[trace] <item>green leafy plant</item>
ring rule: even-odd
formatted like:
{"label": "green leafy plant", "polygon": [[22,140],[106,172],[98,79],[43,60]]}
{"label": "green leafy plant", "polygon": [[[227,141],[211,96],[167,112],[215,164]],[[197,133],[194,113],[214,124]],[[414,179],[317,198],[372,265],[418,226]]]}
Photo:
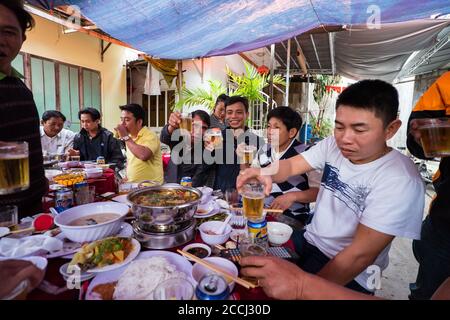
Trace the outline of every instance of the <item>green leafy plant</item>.
{"label": "green leafy plant", "polygon": [[[230,70],[228,66],[226,68],[227,75],[229,76],[230,81],[234,84],[236,88],[230,95],[239,95],[244,96],[248,98],[249,102],[258,101],[265,102],[264,96],[262,94],[262,90],[269,85],[269,75],[263,74],[258,73],[257,69],[250,64],[244,61],[245,69],[245,73],[241,75],[235,73]],[[273,79],[273,83],[281,85],[286,86],[286,83],[281,75],[274,75]]]}
{"label": "green leafy plant", "polygon": [[200,105],[205,107],[212,111],[215,105],[215,101],[220,94],[226,93],[226,89],[224,85],[220,81],[214,80],[208,80],[209,86],[209,91],[202,88],[190,89],[183,87],[179,101],[175,104],[173,109],[174,111],[181,110],[185,106],[193,106]]}
{"label": "green leafy plant", "polygon": [[332,135],[333,129],[333,125],[331,120],[327,118],[322,119],[320,123],[318,123],[318,118],[313,115],[311,115],[309,121],[309,123],[312,129],[313,138],[320,139],[322,139]]}

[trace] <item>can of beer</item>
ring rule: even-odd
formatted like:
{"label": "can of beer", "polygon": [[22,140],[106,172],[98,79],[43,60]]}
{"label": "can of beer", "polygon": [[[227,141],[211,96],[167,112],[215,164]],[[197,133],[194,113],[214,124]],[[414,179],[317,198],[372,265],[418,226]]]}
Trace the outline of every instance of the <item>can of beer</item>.
{"label": "can of beer", "polygon": [[89,187],[88,182],[85,181],[74,184],[73,189],[74,187],[74,193],[75,203],[76,205],[80,205],[89,203]]}
{"label": "can of beer", "polygon": [[73,197],[73,193],[71,189],[67,188],[64,188],[57,190],[55,196],[55,208],[58,212],[59,213],[73,206],[74,201]]}
{"label": "can of beer", "polygon": [[192,187],[192,178],[190,177],[183,177],[180,182],[180,185],[187,187]]}
{"label": "can of beer", "polygon": [[260,245],[267,246],[268,244],[268,237],[267,224],[266,220],[257,221],[253,221],[249,220],[247,222],[248,233],[250,237],[252,240],[252,242]]}
{"label": "can of beer", "polygon": [[97,156],[96,163],[99,164],[105,164],[106,162],[105,163],[105,158],[103,156],[99,156],[98,158]]}
{"label": "can of beer", "polygon": [[198,300],[227,300],[230,294],[230,290],[228,285],[226,281],[222,276],[215,274],[207,274],[201,278],[197,286],[195,291],[195,295]]}

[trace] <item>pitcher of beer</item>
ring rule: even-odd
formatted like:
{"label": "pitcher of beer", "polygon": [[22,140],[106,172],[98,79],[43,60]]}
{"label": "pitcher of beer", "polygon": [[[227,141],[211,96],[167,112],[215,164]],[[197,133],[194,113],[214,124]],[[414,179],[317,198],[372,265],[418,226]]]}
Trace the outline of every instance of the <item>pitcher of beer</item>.
{"label": "pitcher of beer", "polygon": [[30,184],[29,171],[29,151],[27,142],[4,142],[0,141],[0,194],[2,195],[14,193],[28,189]]}
{"label": "pitcher of beer", "polygon": [[243,203],[243,211],[244,215],[248,220],[253,221],[260,221],[265,218],[264,211],[264,188],[262,184],[258,182],[251,182],[253,183],[248,183],[243,186],[241,190],[242,199]]}

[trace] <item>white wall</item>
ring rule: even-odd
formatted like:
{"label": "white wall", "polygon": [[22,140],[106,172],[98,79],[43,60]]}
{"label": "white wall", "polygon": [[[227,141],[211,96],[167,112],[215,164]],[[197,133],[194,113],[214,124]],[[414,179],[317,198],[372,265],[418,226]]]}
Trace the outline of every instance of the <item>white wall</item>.
{"label": "white wall", "polygon": [[[245,71],[243,60],[239,55],[230,55],[228,56],[221,56],[208,58],[204,58],[203,81],[201,75],[198,71],[202,72],[202,64],[200,59],[192,60],[183,60],[183,70],[186,70],[183,75],[183,79],[187,89],[194,89],[202,86],[205,90],[209,90],[209,85],[208,80],[220,80],[226,88],[227,83],[226,66],[228,66],[232,72],[239,73],[244,73]],[[199,109],[209,111],[205,107],[199,106],[194,106],[184,111],[193,111]],[[194,63],[196,64],[197,68],[195,67]]]}
{"label": "white wall", "polygon": [[389,145],[393,147],[406,147],[407,126],[407,122],[413,107],[413,99],[414,85],[414,81],[411,81],[403,83],[393,85],[397,89],[399,96],[399,119],[403,122],[400,128],[394,137],[389,141]]}

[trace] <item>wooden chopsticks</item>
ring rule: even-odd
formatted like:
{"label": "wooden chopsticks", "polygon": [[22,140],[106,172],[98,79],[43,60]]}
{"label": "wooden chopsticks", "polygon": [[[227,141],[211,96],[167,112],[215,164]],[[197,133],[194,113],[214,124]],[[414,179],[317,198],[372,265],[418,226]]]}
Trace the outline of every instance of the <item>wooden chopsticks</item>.
{"label": "wooden chopsticks", "polygon": [[[284,211],[280,209],[274,209],[264,208],[263,211],[265,211],[269,213],[283,213]],[[243,211],[243,208],[231,207],[230,206],[230,210],[241,211]]]}
{"label": "wooden chopsticks", "polygon": [[229,279],[230,279],[244,287],[248,289],[257,287],[256,286],[256,285],[252,283],[242,279],[238,277],[236,277],[221,269],[201,259],[196,256],[184,251],[177,249],[177,252],[182,255],[194,261],[215,272]]}

